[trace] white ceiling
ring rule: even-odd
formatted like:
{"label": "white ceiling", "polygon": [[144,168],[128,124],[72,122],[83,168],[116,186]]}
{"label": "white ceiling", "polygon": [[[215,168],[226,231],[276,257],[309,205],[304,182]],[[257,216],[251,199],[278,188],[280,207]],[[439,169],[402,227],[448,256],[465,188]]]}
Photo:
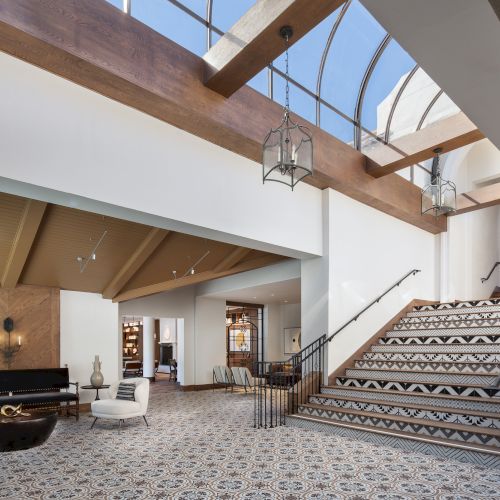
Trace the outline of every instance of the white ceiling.
{"label": "white ceiling", "polygon": [[261,285],[228,292],[221,292],[207,295],[214,298],[221,298],[230,301],[252,303],[259,304],[282,303],[300,303],[301,299],[301,282],[299,278],[289,280]]}
{"label": "white ceiling", "polygon": [[498,126],[500,114],[500,22],[488,0],[429,0],[425,1],[405,0],[360,0],[390,34],[395,38],[491,141],[500,149],[500,127]]}

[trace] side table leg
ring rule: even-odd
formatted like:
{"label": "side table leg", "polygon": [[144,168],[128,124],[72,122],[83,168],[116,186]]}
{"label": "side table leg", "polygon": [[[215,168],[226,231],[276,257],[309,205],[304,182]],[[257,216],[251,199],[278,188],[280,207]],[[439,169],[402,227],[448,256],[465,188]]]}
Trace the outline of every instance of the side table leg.
{"label": "side table leg", "polygon": [[96,400],[100,400],[99,393],[99,388],[96,388],[96,396],[95,400],[98,401]]}

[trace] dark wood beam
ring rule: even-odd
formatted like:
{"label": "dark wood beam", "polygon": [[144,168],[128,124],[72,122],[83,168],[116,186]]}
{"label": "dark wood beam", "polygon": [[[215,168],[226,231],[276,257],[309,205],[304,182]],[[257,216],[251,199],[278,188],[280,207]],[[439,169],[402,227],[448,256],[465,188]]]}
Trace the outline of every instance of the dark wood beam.
{"label": "dark wood beam", "polygon": [[454,216],[485,208],[497,205],[500,205],[500,183],[485,186],[469,192],[457,195],[457,211],[449,214],[448,216]]}
{"label": "dark wood beam", "polygon": [[279,32],[283,26],[292,26],[293,34],[289,41],[289,46],[296,42],[340,6],[346,0],[260,0],[254,4],[208,52],[204,57],[206,64],[206,85],[225,97],[229,97],[274,60],[285,50],[284,41]]}
{"label": "dark wood beam", "polygon": [[118,293],[146,261],[158,246],[168,235],[169,231],[157,228],[153,228],[137,248],[110,282],[104,289],[102,293],[103,298],[110,299],[117,295]]}
{"label": "dark wood beam", "polygon": [[[259,163],[262,155],[262,142],[270,127],[280,124],[283,107],[245,85],[228,99],[205,87],[203,79],[205,61],[102,0],[0,0],[0,50],[19,58],[126,105],[132,107]],[[420,189],[397,175],[388,175],[381,179],[375,179],[365,171],[366,157],[318,127],[309,124],[313,136],[315,149],[315,176],[307,178],[307,182],[321,189],[331,187],[359,201],[423,229],[435,234],[446,230],[446,217],[422,216],[420,212]]]}
{"label": "dark wood beam", "polygon": [[166,281],[123,292],[113,298],[113,302],[121,302],[173,290],[176,289],[235,274],[271,265],[284,259],[282,256],[269,254],[237,265],[227,270],[217,272],[214,270],[202,272],[175,279],[171,279]]}
{"label": "dark wood beam", "polygon": [[18,282],[26,262],[46,209],[47,203],[34,200],[27,200],[7,261],[1,281],[2,288],[15,288]]}
{"label": "dark wood beam", "polygon": [[485,137],[470,120],[460,111],[459,113],[431,124],[423,129],[401,137],[390,142],[392,147],[379,143],[365,152],[368,158],[367,163],[367,172],[375,178],[379,178],[424,161],[433,157],[435,148],[441,148],[443,153],[445,153],[480,140]]}

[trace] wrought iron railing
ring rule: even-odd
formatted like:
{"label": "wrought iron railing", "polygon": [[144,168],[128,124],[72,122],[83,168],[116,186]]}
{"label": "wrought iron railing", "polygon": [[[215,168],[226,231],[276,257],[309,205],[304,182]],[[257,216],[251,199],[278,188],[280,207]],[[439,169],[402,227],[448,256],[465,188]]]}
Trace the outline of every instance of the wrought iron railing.
{"label": "wrought iron railing", "polygon": [[481,278],[481,282],[483,283],[489,280],[489,279],[492,275],[496,268],[496,267],[500,265],[500,262],[496,262],[493,266],[486,278]]}
{"label": "wrought iron railing", "polygon": [[328,375],[325,369],[327,365],[325,358],[328,354],[328,345],[333,339],[337,335],[354,322],[369,309],[409,277],[417,274],[421,270],[413,269],[405,275],[366,306],[353,317],[329,336],[323,335],[285,361],[265,361],[256,363],[256,374],[254,400],[254,428],[271,428],[285,424],[285,415],[290,415],[297,412],[299,406],[307,401],[310,394],[319,393],[322,386]]}

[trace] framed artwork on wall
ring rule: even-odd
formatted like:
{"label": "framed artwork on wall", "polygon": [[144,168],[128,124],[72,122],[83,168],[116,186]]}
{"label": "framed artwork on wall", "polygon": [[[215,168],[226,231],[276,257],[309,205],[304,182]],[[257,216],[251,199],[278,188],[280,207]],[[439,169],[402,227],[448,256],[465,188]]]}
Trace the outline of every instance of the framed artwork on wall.
{"label": "framed artwork on wall", "polygon": [[301,349],[301,327],[293,327],[291,328],[284,328],[284,354],[293,354],[299,352]]}

